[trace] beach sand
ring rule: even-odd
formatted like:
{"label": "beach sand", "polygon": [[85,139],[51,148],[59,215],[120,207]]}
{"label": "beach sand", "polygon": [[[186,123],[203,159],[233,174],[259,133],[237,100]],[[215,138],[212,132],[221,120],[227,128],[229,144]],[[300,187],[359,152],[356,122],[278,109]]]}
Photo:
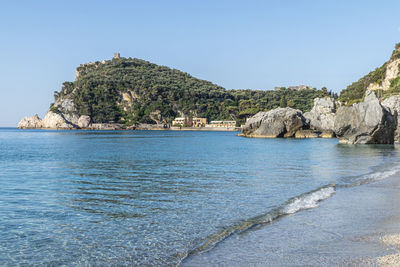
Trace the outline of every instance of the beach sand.
{"label": "beach sand", "polygon": [[400,234],[388,234],[390,235],[386,235],[381,238],[381,241],[388,246],[395,247],[399,250],[399,252],[394,254],[390,254],[383,256],[377,258],[378,263],[382,266],[386,267],[393,266],[400,266]]}

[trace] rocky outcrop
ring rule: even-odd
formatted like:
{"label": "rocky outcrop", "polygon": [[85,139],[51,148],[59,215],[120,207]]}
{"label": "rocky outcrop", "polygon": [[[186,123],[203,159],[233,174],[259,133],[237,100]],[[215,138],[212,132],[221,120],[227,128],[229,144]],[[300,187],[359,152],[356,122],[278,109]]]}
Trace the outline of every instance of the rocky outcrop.
{"label": "rocky outcrop", "polygon": [[83,115],[79,117],[77,124],[80,128],[88,128],[90,124],[91,120],[90,116],[84,115]]}
{"label": "rocky outcrop", "polygon": [[57,113],[50,111],[49,111],[42,120],[42,127],[40,128],[57,129],[76,129],[77,127],[72,124],[64,118],[63,114]]}
{"label": "rocky outcrop", "polygon": [[400,75],[400,67],[399,69],[400,63],[400,59],[392,59],[386,64],[385,69],[385,74],[384,79],[379,82],[370,83],[367,89],[370,90],[379,90],[377,89],[384,90],[388,90],[390,87],[391,81],[396,78]]}
{"label": "rocky outcrop", "polygon": [[312,129],[323,132],[333,132],[334,126],[335,114],[336,110],[339,105],[339,103],[332,98],[328,97],[323,98],[314,98],[314,105],[311,111],[303,114]]}
{"label": "rocky outcrop", "polygon": [[19,122],[18,127],[18,128],[23,129],[32,129],[41,128],[42,126],[42,122],[40,118],[39,118],[37,114],[31,117],[25,117]]}
{"label": "rocky outcrop", "polygon": [[64,97],[59,97],[54,103],[52,108],[62,115],[66,121],[67,121],[71,124],[76,125],[78,124],[79,117],[75,104],[72,99]]}
{"label": "rocky outcrop", "polygon": [[346,107],[344,106],[337,109],[334,125],[335,134],[339,139],[339,143],[354,144],[393,144],[394,140],[394,132],[397,127],[397,118],[390,113],[390,111],[380,104],[378,99],[373,91],[368,90],[364,99],[364,102],[359,103]]}
{"label": "rocky outcrop", "polygon": [[388,109],[392,114],[393,115],[397,117],[398,124],[397,128],[395,132],[395,142],[400,142],[400,129],[399,125],[400,107],[400,95],[395,95],[385,99],[382,103],[382,105]]}
{"label": "rocky outcrop", "polygon": [[34,129],[46,128],[49,129],[75,129],[79,127],[77,127],[66,120],[63,116],[63,114],[58,113],[50,111],[49,111],[42,120],[37,115],[30,117],[25,117],[19,122],[18,127],[18,128],[25,129],[29,128]]}
{"label": "rocky outcrop", "polygon": [[300,110],[289,108],[278,108],[265,112],[260,112],[255,115],[248,120],[245,125],[242,132],[241,136],[254,137],[265,137],[269,138],[284,137],[293,137],[297,131],[301,129],[306,128],[306,120],[302,114]]}

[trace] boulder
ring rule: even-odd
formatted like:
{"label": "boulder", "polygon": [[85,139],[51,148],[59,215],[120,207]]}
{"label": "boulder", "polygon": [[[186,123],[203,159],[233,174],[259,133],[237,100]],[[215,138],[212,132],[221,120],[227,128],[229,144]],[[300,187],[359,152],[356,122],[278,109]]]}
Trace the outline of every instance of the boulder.
{"label": "boulder", "polygon": [[244,127],[241,135],[249,137],[265,137],[269,138],[284,137],[293,137],[297,131],[306,127],[306,120],[303,116],[300,110],[289,108],[279,108],[264,112],[260,112],[249,118]]}
{"label": "boulder", "polygon": [[61,97],[56,100],[56,101],[53,105],[53,107],[59,112],[57,113],[61,113],[65,120],[72,124],[77,125],[78,125],[79,116],[75,105],[73,100],[69,98],[65,97]]}
{"label": "boulder", "polygon": [[393,144],[394,140],[394,133],[397,127],[397,118],[390,113],[390,111],[380,104],[378,99],[373,91],[368,90],[364,99],[364,102],[338,108],[335,119],[334,128],[335,133],[338,138],[340,143],[355,144]]}
{"label": "boulder", "polygon": [[69,122],[64,118],[63,114],[58,113],[50,111],[49,111],[43,119],[42,122],[42,128],[57,129],[73,129],[77,128],[77,127]]}
{"label": "boulder", "polygon": [[334,128],[335,113],[338,105],[338,102],[333,99],[334,98],[327,97],[323,98],[314,98],[314,105],[311,111],[304,113],[304,116],[307,120],[311,128],[320,131],[324,132],[325,131],[332,132]]}
{"label": "boulder", "polygon": [[[388,109],[392,114],[393,115],[397,117],[397,121],[399,122],[400,110],[400,95],[395,95],[385,99],[382,103],[382,105]],[[400,140],[400,127],[399,123],[398,126],[395,132],[395,142],[399,142]]]}
{"label": "boulder", "polygon": [[23,129],[34,129],[41,128],[42,126],[42,121],[38,116],[37,114],[31,117],[25,117],[19,122],[17,127]]}
{"label": "boulder", "polygon": [[90,124],[91,120],[90,116],[84,115],[83,115],[79,117],[77,124],[80,128],[88,128]]}

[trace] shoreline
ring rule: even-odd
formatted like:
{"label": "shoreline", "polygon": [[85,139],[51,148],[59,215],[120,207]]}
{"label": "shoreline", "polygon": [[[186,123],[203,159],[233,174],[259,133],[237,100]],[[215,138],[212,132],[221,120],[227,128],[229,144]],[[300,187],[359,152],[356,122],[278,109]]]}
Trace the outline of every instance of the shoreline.
{"label": "shoreline", "polygon": [[194,255],[184,260],[182,266],[217,265],[235,265],[267,263],[271,265],[295,265],[328,266],[334,265],[357,266],[400,266],[400,208],[397,204],[400,200],[400,171],[386,178],[358,186],[350,187],[338,187],[333,196],[319,203],[319,207],[303,210],[299,212],[282,218],[273,224],[261,225],[243,233],[236,234],[221,242],[214,248],[206,252]]}
{"label": "shoreline", "polygon": [[189,127],[177,128],[179,127],[173,128],[175,127],[167,128],[141,128],[137,129],[119,128],[114,129],[108,128],[101,129],[87,128],[75,129],[71,128],[65,129],[67,128],[28,128],[8,127],[0,127],[6,129],[30,130],[55,130],[78,131],[191,131],[214,132],[240,132],[241,128],[240,127],[230,128],[225,128],[219,127],[221,128],[201,127],[203,128],[195,127]]}

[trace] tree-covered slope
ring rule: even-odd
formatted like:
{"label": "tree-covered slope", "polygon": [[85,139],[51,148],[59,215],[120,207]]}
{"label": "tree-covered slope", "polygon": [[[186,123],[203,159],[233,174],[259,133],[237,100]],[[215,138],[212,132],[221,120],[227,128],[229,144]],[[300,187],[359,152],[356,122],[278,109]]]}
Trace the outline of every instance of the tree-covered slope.
{"label": "tree-covered slope", "polygon": [[391,95],[400,93],[400,76],[399,72],[400,68],[400,43],[397,43],[390,59],[381,66],[347,87],[347,88],[341,91],[340,95],[339,100],[348,105],[361,101],[367,89],[377,90],[379,97],[386,97]]}
{"label": "tree-covered slope", "polygon": [[77,67],[77,79],[73,82],[65,82],[60,92],[55,92],[55,99],[64,98],[72,99],[75,104],[78,115],[89,115],[93,122],[122,122],[129,126],[139,122],[152,123],[159,122],[168,123],[178,116],[194,116],[205,117],[209,120],[226,119],[233,119],[243,122],[246,117],[253,115],[259,111],[264,111],[279,107],[284,107],[288,106],[299,109],[305,112],[312,108],[314,98],[329,95],[326,90],[307,89],[298,91],[283,89],[274,91],[252,90],[227,90],[208,81],[197,79],[187,73],[174,69],[150,63],[144,60],[128,58],[115,58],[111,60],[86,64]]}

